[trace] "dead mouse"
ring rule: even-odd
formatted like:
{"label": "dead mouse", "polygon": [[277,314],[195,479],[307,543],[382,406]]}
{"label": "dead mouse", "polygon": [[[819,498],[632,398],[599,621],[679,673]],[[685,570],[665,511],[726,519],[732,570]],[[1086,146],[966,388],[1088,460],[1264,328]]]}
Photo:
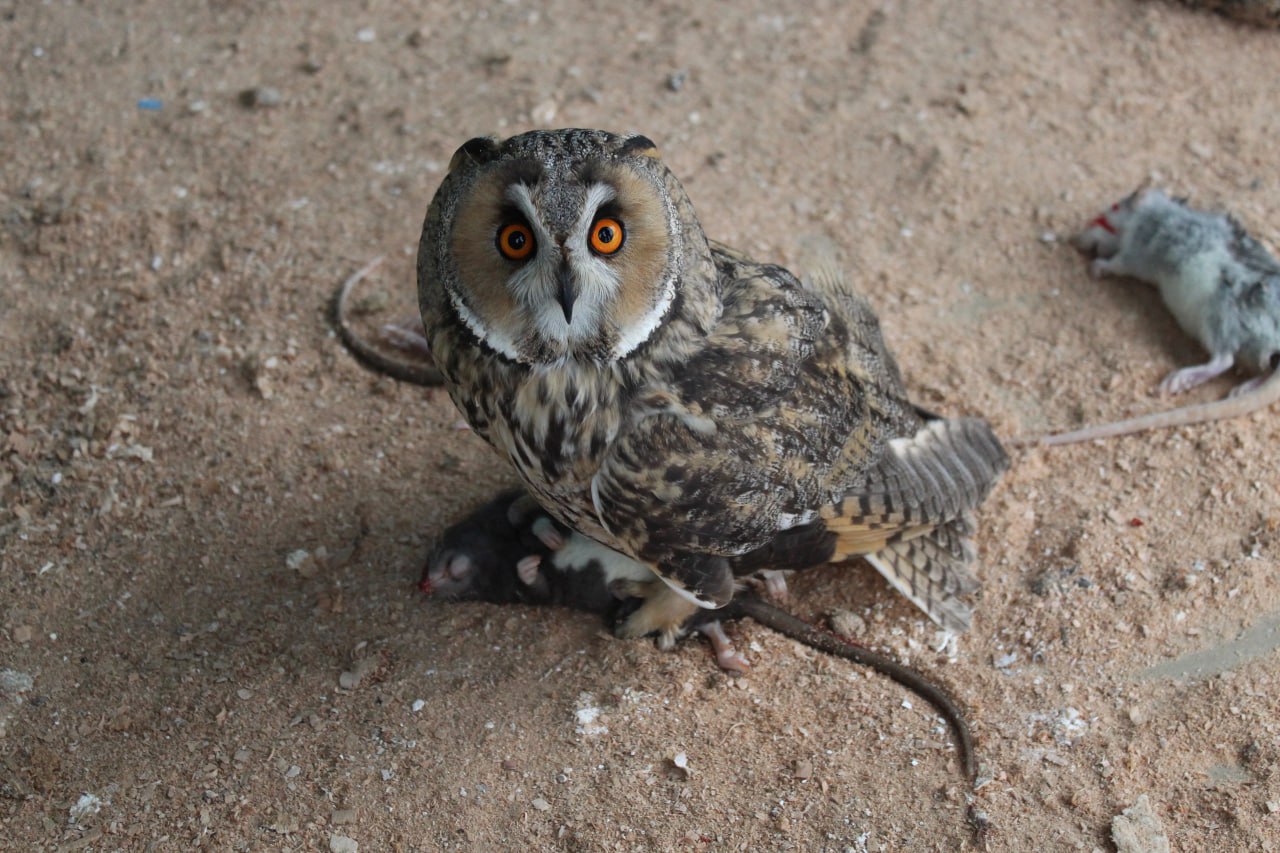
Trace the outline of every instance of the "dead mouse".
{"label": "dead mouse", "polygon": [[350,324],[349,298],[356,285],[376,269],[384,259],[380,255],[355,272],[339,286],[333,298],[332,309],[332,321],[343,344],[356,358],[367,366],[401,381],[428,387],[439,386],[444,382],[440,371],[432,364],[429,346],[421,328],[421,320],[415,317],[382,326],[381,334],[392,346],[415,353],[421,361],[399,360],[386,355],[374,345],[358,336]]}
{"label": "dead mouse", "polygon": [[1241,416],[1268,407],[1280,398],[1280,263],[1231,216],[1196,210],[1156,189],[1146,189],[1133,193],[1093,220],[1073,241],[1075,247],[1094,257],[1089,269],[1096,277],[1105,274],[1133,277],[1157,287],[1165,304],[1184,331],[1199,341],[1211,356],[1207,363],[1174,371],[1159,384],[1161,393],[1178,394],[1218,376],[1236,365],[1259,375],[1237,386],[1225,399],[1048,436],[1028,442],[1054,445]]}
{"label": "dead mouse", "polygon": [[[647,567],[584,536],[559,527],[522,492],[514,491],[501,494],[445,530],[424,567],[421,590],[453,599],[481,600],[496,603],[557,604],[618,618],[641,601],[651,585],[663,583]],[[720,622],[746,616],[796,641],[879,672],[925,698],[940,712],[954,731],[964,774],[971,786],[977,776],[972,737],[962,711],[947,692],[910,667],[818,629],[793,616],[748,588],[736,594],[724,608],[698,611],[685,625],[686,631],[697,630],[709,638],[721,668],[738,673],[747,671],[748,663],[734,649]],[[756,563],[736,567],[740,574],[750,574]],[[760,556],[776,565],[777,553]]]}

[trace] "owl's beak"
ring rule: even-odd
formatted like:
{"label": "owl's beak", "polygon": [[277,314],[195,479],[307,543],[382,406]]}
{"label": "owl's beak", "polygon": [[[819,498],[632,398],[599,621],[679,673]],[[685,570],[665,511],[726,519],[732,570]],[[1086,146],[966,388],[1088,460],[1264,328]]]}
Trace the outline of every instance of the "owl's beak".
{"label": "owl's beak", "polygon": [[578,289],[573,271],[567,260],[562,260],[557,272],[557,279],[558,289],[557,298],[565,317],[566,323],[571,325],[573,306],[578,296]]}

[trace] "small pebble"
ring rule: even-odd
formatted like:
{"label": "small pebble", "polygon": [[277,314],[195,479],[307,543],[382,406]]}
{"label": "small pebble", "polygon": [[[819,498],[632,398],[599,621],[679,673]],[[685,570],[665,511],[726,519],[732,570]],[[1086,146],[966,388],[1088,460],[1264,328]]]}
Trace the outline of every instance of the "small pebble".
{"label": "small pebble", "polygon": [[548,99],[535,106],[531,111],[531,118],[533,123],[539,126],[548,127],[553,124],[558,111],[558,107],[555,101]]}
{"label": "small pebble", "polygon": [[667,76],[666,83],[667,88],[673,92],[679,92],[684,86],[687,81],[688,76],[686,71],[681,70],[672,73]]}
{"label": "small pebble", "polygon": [[1113,841],[1116,847],[1117,853],[1169,853],[1171,847],[1169,839],[1147,795],[1142,793],[1137,799],[1134,805],[1123,810],[1121,814],[1113,818],[1111,828]]}
{"label": "small pebble", "polygon": [[839,635],[848,638],[855,638],[865,633],[867,627],[864,618],[848,610],[837,610],[830,615],[829,622],[833,631]]}
{"label": "small pebble", "polygon": [[337,834],[332,834],[329,840],[329,847],[330,853],[358,853],[359,847],[358,843],[354,840],[348,837]]}
{"label": "small pebble", "polygon": [[1213,159],[1213,149],[1208,145],[1195,141],[1189,141],[1187,145],[1188,150],[1199,159],[1207,161]]}
{"label": "small pebble", "polygon": [[279,106],[283,100],[282,93],[278,89],[268,86],[259,86],[241,91],[238,96],[241,105],[247,108],[269,108]]}
{"label": "small pebble", "polygon": [[366,27],[359,30],[356,35],[357,42],[366,43],[371,43],[377,40],[377,34],[375,29],[371,27]]}
{"label": "small pebble", "polygon": [[551,807],[548,801],[540,797],[532,800],[531,803],[532,807],[540,811],[549,811]]}

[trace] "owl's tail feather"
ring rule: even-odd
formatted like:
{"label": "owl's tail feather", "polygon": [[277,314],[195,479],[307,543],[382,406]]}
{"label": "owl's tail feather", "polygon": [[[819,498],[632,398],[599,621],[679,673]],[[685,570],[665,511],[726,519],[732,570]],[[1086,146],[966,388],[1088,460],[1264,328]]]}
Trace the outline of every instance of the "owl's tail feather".
{"label": "owl's tail feather", "polygon": [[980,504],[1009,463],[1007,455],[988,424],[976,417],[931,420],[911,438],[894,440],[880,467],[880,483],[873,476],[869,491],[873,494],[905,497],[910,504],[932,510],[922,521],[942,521],[956,518]]}
{"label": "owl's tail feather", "polygon": [[895,440],[865,484],[821,513],[828,530],[836,534],[835,560],[862,554],[896,588],[945,629],[960,631],[968,628],[972,610],[957,598],[976,589],[978,583],[970,568],[976,556],[973,513],[1008,465],[1008,458],[987,422],[972,418],[930,420],[911,438]]}
{"label": "owl's tail feather", "polygon": [[944,629],[959,632],[968,630],[973,610],[959,598],[976,590],[979,584],[970,567],[976,552],[971,540],[954,529],[954,523],[945,525],[919,537],[891,542],[884,550],[865,556],[869,563],[894,587]]}

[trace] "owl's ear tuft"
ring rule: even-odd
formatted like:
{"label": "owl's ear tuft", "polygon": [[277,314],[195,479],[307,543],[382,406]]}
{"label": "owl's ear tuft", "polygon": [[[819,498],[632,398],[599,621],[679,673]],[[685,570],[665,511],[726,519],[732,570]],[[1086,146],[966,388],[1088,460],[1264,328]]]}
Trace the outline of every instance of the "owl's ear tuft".
{"label": "owl's ear tuft", "polygon": [[469,160],[478,165],[492,160],[496,155],[499,149],[499,140],[493,136],[474,137],[462,144],[453,155],[449,164],[448,171],[452,172]]}
{"label": "owl's ear tuft", "polygon": [[616,156],[622,157],[629,156],[645,156],[657,159],[660,155],[656,144],[650,139],[644,135],[634,134],[623,140],[616,151]]}

